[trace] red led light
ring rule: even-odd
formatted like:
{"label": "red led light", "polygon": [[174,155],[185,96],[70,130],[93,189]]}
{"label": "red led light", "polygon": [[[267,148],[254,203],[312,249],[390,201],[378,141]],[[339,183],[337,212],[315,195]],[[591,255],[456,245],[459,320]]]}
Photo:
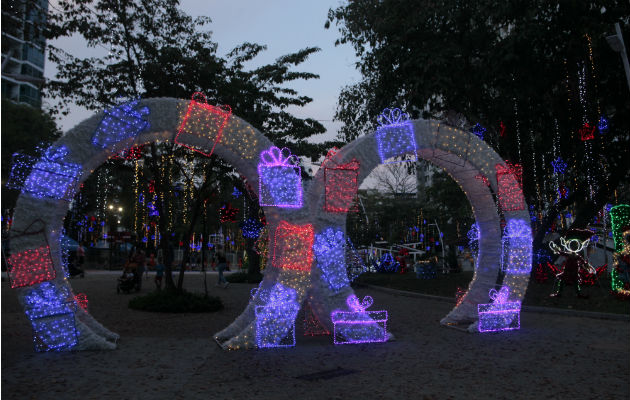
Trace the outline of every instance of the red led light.
{"label": "red led light", "polygon": [[358,173],[360,165],[358,160],[354,159],[346,164],[338,164],[335,158],[337,149],[333,148],[328,153],[325,160],[322,165],[324,169],[325,189],[325,201],[324,210],[330,212],[357,212],[358,208],[356,200],[358,189]]}
{"label": "red led light", "polygon": [[596,127],[597,126],[590,126],[587,121],[579,130],[581,141],[586,141],[594,139],[594,134]]}
{"label": "red led light", "polygon": [[87,311],[88,307],[88,300],[86,295],[82,293],[78,293],[74,298],[78,305],[82,308]]}
{"label": "red led light", "polygon": [[313,250],[314,232],[312,224],[300,225],[294,225],[282,220],[276,229],[275,236],[273,264],[276,268],[310,271],[313,257]]}
{"label": "red led light", "polygon": [[517,164],[505,166],[501,164],[496,164],[496,169],[499,203],[503,211],[512,211],[523,210],[526,208],[520,182],[522,178],[522,167]]}
{"label": "red led light", "polygon": [[53,265],[49,246],[43,246],[36,249],[30,249],[12,255],[7,259],[11,267],[8,272],[11,284],[11,288],[15,288],[29,286],[46,281],[52,280],[57,276]]}
{"label": "red led light", "polygon": [[[198,152],[206,156],[211,156],[217,143],[221,138],[222,132],[232,112],[230,107],[226,105],[219,107],[207,104],[206,96],[200,92],[193,93],[193,95],[176,137],[175,142],[194,151]],[[206,138],[213,142],[212,148],[209,152],[189,144],[181,143],[187,136],[193,136],[195,141],[199,138]],[[203,101],[195,100],[200,97]]]}

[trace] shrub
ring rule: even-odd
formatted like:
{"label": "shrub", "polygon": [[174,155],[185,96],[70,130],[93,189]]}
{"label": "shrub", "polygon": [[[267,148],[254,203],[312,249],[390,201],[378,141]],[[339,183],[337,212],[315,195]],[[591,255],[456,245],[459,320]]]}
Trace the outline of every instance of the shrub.
{"label": "shrub", "polygon": [[220,297],[210,296],[206,297],[200,294],[187,292],[187,291],[165,290],[161,291],[155,291],[145,295],[136,297],[129,301],[129,308],[144,311],[175,313],[187,313],[214,312],[222,309],[223,305]]}

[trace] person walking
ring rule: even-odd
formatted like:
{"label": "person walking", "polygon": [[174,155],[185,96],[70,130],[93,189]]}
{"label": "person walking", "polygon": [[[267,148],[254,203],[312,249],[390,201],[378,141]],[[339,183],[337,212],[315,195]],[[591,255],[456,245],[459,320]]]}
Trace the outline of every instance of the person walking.
{"label": "person walking", "polygon": [[217,261],[218,279],[217,286],[223,286],[225,289],[229,284],[223,274],[224,271],[227,267],[227,260],[224,253],[222,249],[217,251],[216,256]]}

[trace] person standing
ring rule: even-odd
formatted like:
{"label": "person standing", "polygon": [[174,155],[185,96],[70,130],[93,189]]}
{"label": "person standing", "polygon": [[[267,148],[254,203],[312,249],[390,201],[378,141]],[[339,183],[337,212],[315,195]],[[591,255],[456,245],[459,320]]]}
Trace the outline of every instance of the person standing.
{"label": "person standing", "polygon": [[162,280],[164,273],[165,267],[163,263],[162,257],[158,257],[155,267],[156,274],[154,279],[157,290],[161,290]]}
{"label": "person standing", "polygon": [[223,286],[225,289],[229,284],[223,274],[224,271],[227,267],[227,260],[224,253],[222,249],[219,249],[216,254],[217,263],[218,277],[218,281],[217,286]]}

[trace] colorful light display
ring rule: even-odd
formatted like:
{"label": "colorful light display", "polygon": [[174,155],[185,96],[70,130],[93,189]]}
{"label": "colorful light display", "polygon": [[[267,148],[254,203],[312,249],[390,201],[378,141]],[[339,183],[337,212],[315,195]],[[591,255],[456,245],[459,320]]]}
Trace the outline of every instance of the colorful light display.
{"label": "colorful light display", "polygon": [[145,118],[150,112],[149,107],[144,107],[137,109],[140,100],[138,99],[104,111],[104,116],[94,133],[92,140],[93,145],[100,148],[108,148],[116,151],[120,143],[130,138],[134,138],[141,132],[149,128],[150,124]]}
{"label": "colorful light display", "polygon": [[[386,108],[382,112],[377,119],[379,125],[375,135],[378,148],[378,152],[382,162],[385,163],[388,159],[399,156],[412,155],[412,159],[405,159],[401,161],[417,161],[417,150],[414,133],[413,125],[409,120],[409,116],[397,108],[392,109]],[[402,160],[394,160],[388,162],[399,162]]]}
{"label": "colorful light display", "polygon": [[241,229],[243,237],[247,238],[256,239],[260,236],[261,231],[264,226],[258,219],[249,218],[239,224],[239,226]]}
{"label": "colorful light display", "polygon": [[556,174],[561,175],[565,174],[567,168],[567,164],[561,157],[557,157],[556,159],[551,162],[552,167],[555,175]]}
{"label": "colorful light display", "polygon": [[482,140],[484,139],[484,137],[486,130],[481,124],[477,123],[472,129],[472,133],[474,134]]}
{"label": "colorful light display", "polygon": [[21,190],[24,193],[39,198],[45,198],[62,199],[68,201],[72,200],[75,187],[82,172],[82,165],[63,161],[68,154],[68,150],[65,146],[49,147],[39,160],[30,156],[19,154],[14,154],[13,159],[13,164],[9,180],[7,184],[8,188]]}
{"label": "colorful light display", "polygon": [[584,124],[579,130],[580,137],[582,141],[588,141],[594,139],[594,133],[596,128],[595,126],[591,126],[588,122],[585,122]]}
{"label": "colorful light display", "polygon": [[495,166],[497,179],[499,204],[503,211],[510,211],[525,210],[525,203],[521,187],[519,183],[518,174],[513,167],[507,165],[497,164]]}
{"label": "colorful light display", "polygon": [[235,222],[237,217],[240,210],[237,208],[231,207],[233,206],[229,203],[225,203],[219,210],[220,222],[222,223],[231,222]]}
{"label": "colorful light display", "polygon": [[52,282],[46,282],[32,288],[24,295],[23,300],[26,314],[32,324],[35,348],[37,352],[50,351],[58,351],[72,349],[78,342],[78,336],[75,325],[74,314],[71,308],[72,304],[68,298],[68,293],[62,293]]}
{"label": "colorful light display", "polygon": [[599,119],[597,127],[600,134],[604,134],[608,132],[609,128],[609,122],[607,118],[603,115]]}
{"label": "colorful light display", "polygon": [[[256,306],[255,310],[256,320],[256,343],[258,348],[283,347],[290,347],[295,346],[295,322],[299,309],[299,305],[297,302],[297,294],[295,290],[285,286],[280,283],[277,283],[269,290],[268,299],[265,306]],[[261,298],[267,296],[262,296],[261,289],[258,292]]]}
{"label": "colorful light display", "polygon": [[13,254],[7,260],[10,266],[8,273],[11,285],[11,288],[15,288],[29,286],[54,279],[56,275],[51,256],[49,246],[45,245],[35,249],[31,249]]}
{"label": "colorful light display", "polygon": [[281,220],[274,234],[274,243],[273,266],[282,269],[291,269],[305,271],[310,271],[313,257],[313,250],[314,232],[312,224],[300,225],[294,225]]}
{"label": "colorful light display", "polygon": [[514,274],[528,274],[531,272],[532,258],[531,244],[532,240],[532,231],[529,222],[521,219],[509,219],[504,230],[504,238],[507,242],[507,246],[504,246],[504,250],[507,254],[504,253],[504,268],[507,273]]}
{"label": "colorful light display", "polygon": [[302,192],[301,169],[298,165],[300,160],[295,156],[291,154],[287,148],[280,149],[274,146],[269,149],[262,152],[260,156],[261,160],[258,165],[259,183],[259,202],[261,206],[271,206],[293,208],[298,208],[302,207]]}
{"label": "colorful light display", "polygon": [[358,189],[358,176],[360,164],[356,159],[344,164],[338,164],[335,158],[337,148],[334,148],[329,151],[324,162],[321,164],[324,169],[325,191],[325,197],[324,210],[328,212],[357,212],[358,208],[356,200]]}
{"label": "colorful light display", "polygon": [[498,291],[491,288],[489,295],[493,302],[489,304],[478,304],[478,313],[479,319],[478,326],[479,332],[492,332],[510,330],[516,330],[520,329],[520,316],[521,302],[508,302],[509,288],[504,286]]}
{"label": "colorful light display", "polygon": [[622,252],[624,248],[624,242],[623,233],[626,228],[630,226],[630,205],[625,204],[621,204],[611,208],[609,212],[614,243],[615,243],[615,252]]}
{"label": "colorful light display", "polygon": [[322,324],[313,311],[312,308],[308,302],[305,302],[303,309],[304,309],[304,320],[303,322],[304,336],[319,336],[330,335],[330,333],[326,327]]}
{"label": "colorful light display", "polygon": [[353,344],[362,343],[383,342],[387,341],[387,331],[386,327],[388,318],[387,311],[366,311],[373,303],[373,298],[366,295],[360,303],[356,295],[349,295],[346,301],[351,311],[333,311],[331,317],[334,327],[334,344]]}
{"label": "colorful light display", "polygon": [[88,302],[87,295],[83,293],[77,293],[79,294],[75,295],[74,299],[78,305],[82,308],[87,311],[88,309]]}
{"label": "colorful light display", "polygon": [[[193,94],[186,113],[175,138],[175,142],[181,145],[206,156],[210,157],[221,138],[223,130],[232,112],[231,108],[227,105],[219,106],[214,106],[207,104],[207,99],[205,95],[199,91]],[[212,142],[212,147],[209,151],[201,146],[187,144],[190,142],[197,142],[199,138],[206,139]]]}
{"label": "colorful light display", "polygon": [[345,234],[340,230],[332,228],[328,228],[315,236],[315,242],[313,248],[317,263],[318,268],[321,270],[322,278],[329,286],[333,291],[337,292],[343,288],[351,285],[346,271],[345,260]]}

